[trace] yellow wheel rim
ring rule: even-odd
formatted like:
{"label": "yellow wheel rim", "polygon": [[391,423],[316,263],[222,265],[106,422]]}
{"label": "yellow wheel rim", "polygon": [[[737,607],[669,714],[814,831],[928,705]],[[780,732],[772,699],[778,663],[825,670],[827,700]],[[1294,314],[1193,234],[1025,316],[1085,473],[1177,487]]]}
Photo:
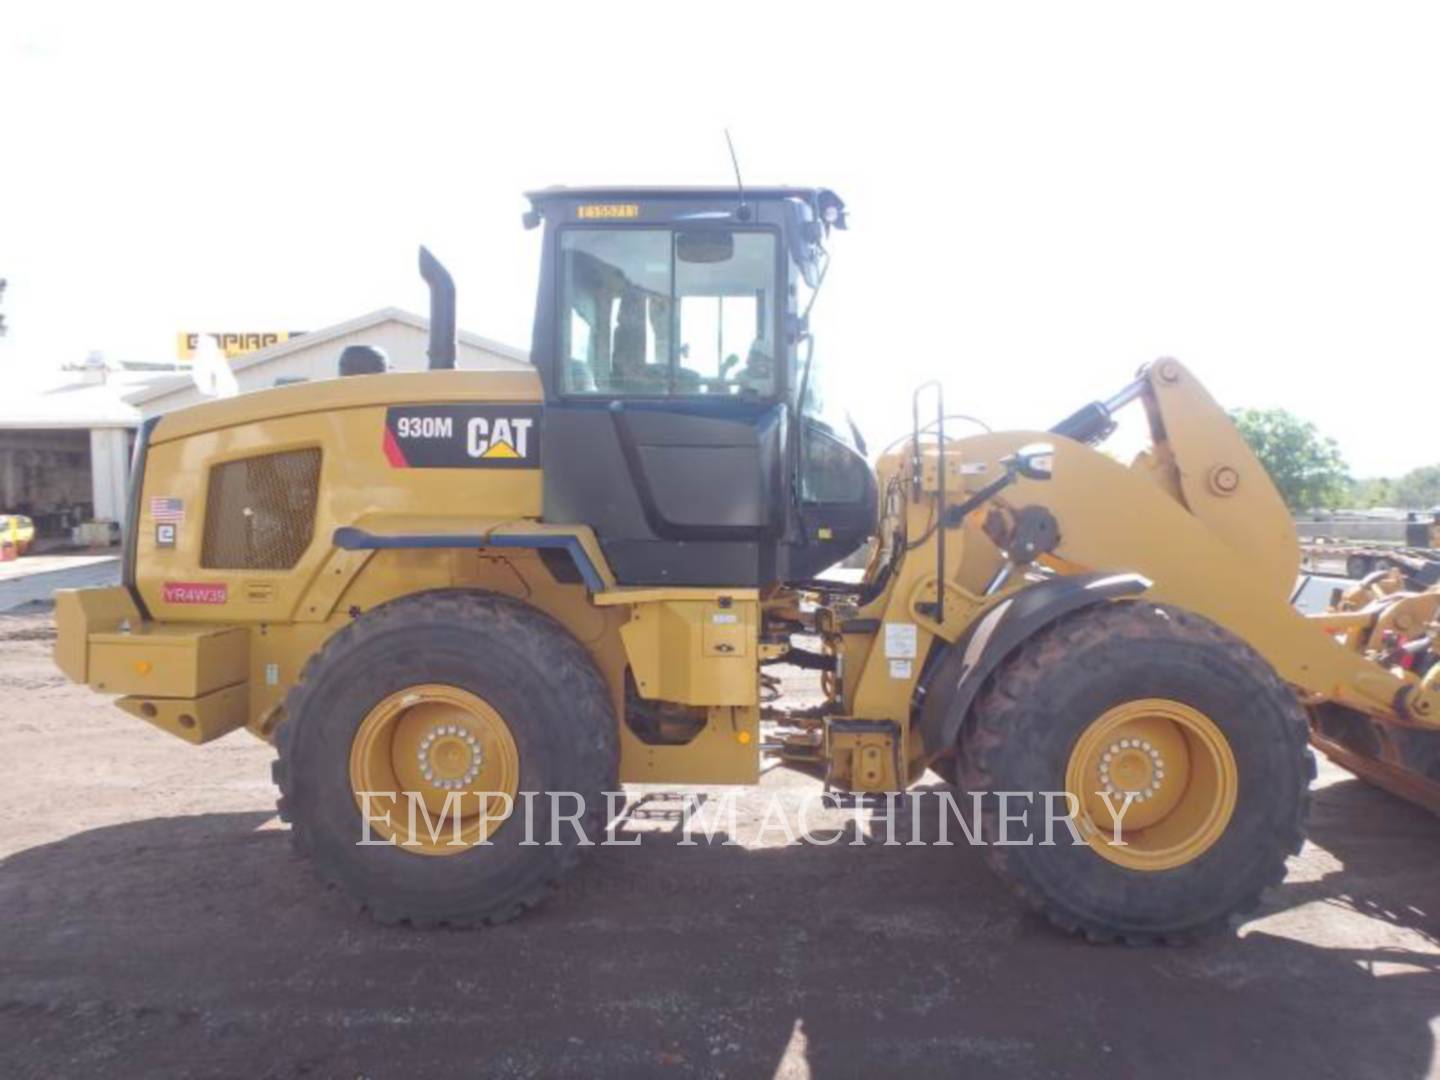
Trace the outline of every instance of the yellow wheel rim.
{"label": "yellow wheel rim", "polygon": [[385,698],[366,715],[353,738],[348,773],[358,807],[369,816],[371,833],[418,854],[454,856],[489,838],[512,811],[519,784],[519,753],[507,723],[489,703],[472,693],[447,685],[427,684],[406,688]]}
{"label": "yellow wheel rim", "polygon": [[[1066,772],[1066,790],[1078,805],[1077,828],[1098,855],[1127,868],[1149,871],[1172,869],[1196,859],[1220,838],[1232,817],[1237,795],[1237,768],[1227,738],[1205,714],[1180,702],[1153,698],[1136,700],[1111,708],[1086,728],[1073,746]],[[1114,842],[1116,814],[1120,816],[1119,845]],[[1128,810],[1123,809],[1127,793],[1133,797]]]}

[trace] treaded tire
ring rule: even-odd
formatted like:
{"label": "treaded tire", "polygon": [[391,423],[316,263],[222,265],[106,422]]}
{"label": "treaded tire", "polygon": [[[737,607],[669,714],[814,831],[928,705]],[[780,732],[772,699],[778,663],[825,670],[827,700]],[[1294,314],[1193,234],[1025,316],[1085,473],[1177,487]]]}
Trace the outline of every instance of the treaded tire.
{"label": "treaded tire", "polygon": [[1068,758],[1080,733],[1107,710],[1126,701],[1151,697],[1180,701],[1206,714],[1227,739],[1236,762],[1238,793],[1230,823],[1213,845],[1188,863],[1166,870],[1138,870],[1121,866],[1072,841],[1068,830],[1057,822],[1053,846],[1039,846],[1040,828],[1010,824],[1007,837],[1023,840],[1029,827],[1035,845],[995,846],[1000,836],[997,800],[987,797],[982,801],[981,824],[988,862],[1028,905],[1058,927],[1100,942],[1121,940],[1134,944],[1186,941],[1224,927],[1233,916],[1255,909],[1264,890],[1284,879],[1286,857],[1300,851],[1314,767],[1304,714],[1296,697],[1263,658],[1241,640],[1202,617],[1173,607],[1128,602],[1102,604],[1067,616],[1029,640],[998,669],[969,716],[961,736],[961,784],[968,792],[1063,792]]}
{"label": "treaded tire", "polygon": [[[585,799],[581,824],[589,840],[598,843],[606,823],[606,792],[618,790],[618,731],[607,687],[588,653],[557,620],[513,598],[479,591],[445,590],[411,595],[370,610],[331,637],[309,661],[286,699],[286,719],[277,731],[273,777],[280,790],[279,815],[292,826],[292,846],[312,861],[323,880],[344,890],[382,923],[472,926],[506,921],[535,905],[578,860],[580,843],[571,824],[559,822],[561,844],[551,845],[550,799],[538,794],[533,803],[533,846],[524,844],[524,792],[574,791]],[[361,846],[362,822],[349,780],[349,756],[354,734],[369,711],[388,695],[424,682],[454,685],[486,699],[503,717],[519,750],[519,789],[514,814],[497,828],[488,843],[455,855],[429,856],[386,845]]]}

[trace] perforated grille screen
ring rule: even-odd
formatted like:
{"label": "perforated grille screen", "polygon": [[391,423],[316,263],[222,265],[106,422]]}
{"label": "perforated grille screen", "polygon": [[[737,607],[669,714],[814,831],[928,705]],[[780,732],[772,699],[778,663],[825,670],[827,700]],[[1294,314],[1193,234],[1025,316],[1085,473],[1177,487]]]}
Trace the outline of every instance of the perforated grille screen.
{"label": "perforated grille screen", "polygon": [[212,569],[289,569],[296,564],[310,543],[313,532],[321,457],[319,448],[259,455],[214,466],[210,471],[201,566]]}

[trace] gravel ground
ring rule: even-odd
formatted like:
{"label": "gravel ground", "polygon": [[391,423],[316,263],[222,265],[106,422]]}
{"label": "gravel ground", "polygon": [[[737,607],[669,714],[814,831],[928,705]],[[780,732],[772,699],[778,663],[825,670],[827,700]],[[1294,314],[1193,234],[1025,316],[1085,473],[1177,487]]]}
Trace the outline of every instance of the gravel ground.
{"label": "gravel ground", "polygon": [[[857,1076],[911,1071],[1049,1076],[1200,1076],[1423,1077],[1440,1071],[1440,821],[1322,765],[1309,842],[1261,913],[1232,935],[1185,948],[1100,948],[1062,937],[1018,908],[971,847],[785,846],[777,830],[752,839],[765,804],[752,793],[740,803],[742,846],[680,846],[663,814],[628,826],[641,845],[599,850],[539,911],[484,933],[379,928],[317,883],[274,818],[268,748],[240,733],[198,750],[148,728],[66,681],[51,667],[48,612],[0,616],[0,780],[12,820],[0,839],[0,1075],[367,1076]],[[815,781],[776,770],[760,788],[796,801],[815,794]]]}

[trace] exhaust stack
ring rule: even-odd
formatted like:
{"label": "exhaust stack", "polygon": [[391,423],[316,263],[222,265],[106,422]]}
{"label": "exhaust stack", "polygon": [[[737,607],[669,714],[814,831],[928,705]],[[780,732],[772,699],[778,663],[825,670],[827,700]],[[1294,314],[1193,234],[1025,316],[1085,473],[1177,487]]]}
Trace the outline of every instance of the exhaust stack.
{"label": "exhaust stack", "polygon": [[456,365],[456,293],[452,277],[436,257],[423,244],[419,251],[419,271],[430,290],[430,319],[428,356],[430,369],[453,369]]}

